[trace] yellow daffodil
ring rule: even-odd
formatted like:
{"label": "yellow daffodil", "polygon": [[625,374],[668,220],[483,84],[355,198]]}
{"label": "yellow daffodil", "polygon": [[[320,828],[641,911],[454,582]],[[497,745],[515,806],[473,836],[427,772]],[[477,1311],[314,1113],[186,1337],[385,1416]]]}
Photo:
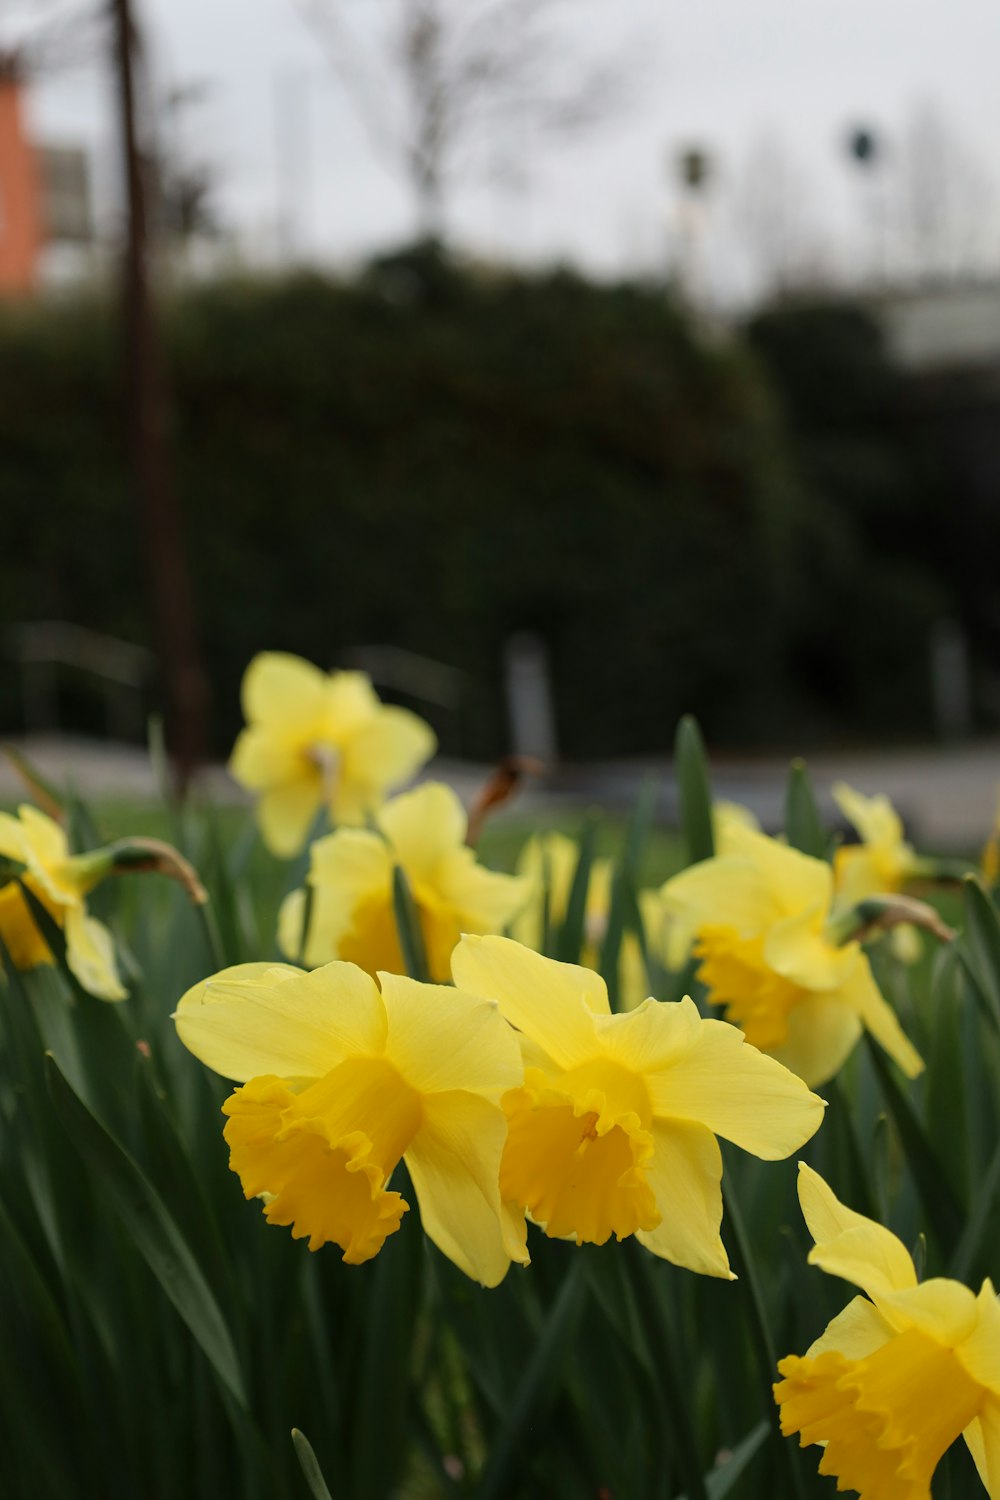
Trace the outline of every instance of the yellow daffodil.
{"label": "yellow daffodil", "polygon": [[[23,805],[16,816],[0,812],[0,858],[16,870],[18,877],[43,905],[65,934],[67,964],[85,990],[110,1002],[127,998],[117,974],[111,935],[106,926],[86,911],[85,896],[111,868],[110,851],[78,856],[71,855],[64,831],[53,819],[29,805]],[[10,878],[0,886],[0,934],[13,963],[19,970],[54,964],[54,957],[32,916],[16,879]]]}
{"label": "yellow daffodil", "polygon": [[503,1097],[510,1128],[499,1176],[502,1199],[527,1211],[548,1235],[597,1243],[634,1234],[653,1253],[706,1275],[732,1276],[719,1232],[722,1216],[720,1135],[765,1160],[786,1157],[817,1130],[824,1106],[798,1078],[744,1042],[738,1031],[722,1022],[703,1020],[690,999],[668,1005],[649,999],[630,1013],[611,1014],[604,982],[590,970],[548,959],[507,938],[466,936],[453,955],[453,974],[459,988],[494,1001],[519,1034],[525,1065],[524,1083]]}
{"label": "yellow daffodil", "polygon": [[[396,864],[405,872],[421,930],[430,978],[447,981],[451,953],[463,931],[498,932],[510,921],[527,896],[527,883],[516,877],[490,872],[477,863],[474,852],[465,845],[466,815],[456,794],[444,784],[427,783],[386,803],[375,816],[373,830],[341,829],[313,843],[308,880],[312,893],[308,932],[302,957],[310,968],[340,958],[357,964],[371,974],[380,969],[399,972],[405,968],[394,917],[393,877]],[[306,892],[300,889],[285,899],[279,918],[279,946],[288,958],[299,957],[307,909]]]}
{"label": "yellow daffodil", "polygon": [[247,725],[236,741],[228,769],[242,786],[260,795],[256,813],[266,845],[278,856],[292,856],[302,848],[319,809],[326,806],[336,824],[359,824],[381,803],[387,792],[413,776],[435,751],[436,741],[430,727],[409,710],[382,705],[366,675],[355,671],[327,674],[302,658],[282,653],[262,653],[249,664],[242,683],[242,703]]}
{"label": "yellow daffodil", "polygon": [[804,1164],[800,1166],[799,1198],[815,1246],[808,1259],[825,1271],[859,1286],[868,1296],[857,1296],[830,1324],[804,1357],[789,1356],[777,1366],[783,1380],[774,1387],[784,1435],[800,1435],[800,1445],[825,1444],[818,1471],[837,1478],[837,1490],[857,1491],[862,1500],[930,1500],[932,1473],[947,1449],[961,1434],[968,1444],[982,1480],[993,1500],[1000,1498],[1000,1303],[988,1279],[978,1295],[954,1280],[932,1279],[920,1285],[909,1253],[893,1233],[841,1204],[824,1180]]}
{"label": "yellow daffodil", "polygon": [[852,905],[870,896],[898,892],[920,869],[915,851],[905,839],[902,822],[888,798],[883,795],[867,797],[842,782],[832,787],[832,795],[840,810],[860,835],[861,843],[839,847],[833,857],[838,897],[846,904]]}
{"label": "yellow daffodil", "polygon": [[189,990],[174,1015],[181,1041],[212,1070],[243,1084],[223,1104],[231,1169],[239,1175],[246,1198],[262,1197],[267,1222],[287,1226],[314,1251],[329,1241],[338,1244],[351,1265],[373,1258],[410,1206],[389,1184],[401,1159],[409,1170],[426,1234],[464,1273],[488,1286],[500,1283],[511,1260],[527,1262],[523,1222],[501,1206],[497,1176],[507,1127],[499,1098],[520,1082],[522,1071],[517,1041],[495,1007],[455,990],[384,973],[376,981],[352,964],[335,962],[308,974],[287,965],[247,964],[224,970]]}
{"label": "yellow daffodil", "polygon": [[865,1027],[910,1077],[924,1066],[876,985],[866,956],[856,941],[839,943],[836,925],[830,925],[834,888],[830,866],[751,829],[732,824],[724,829],[715,857],[696,864],[666,883],[662,892],[667,909],[697,933],[698,972],[712,1002],[724,1006],[726,1018],[741,1028],[751,1043],[779,1059],[813,1087],[837,1073]]}

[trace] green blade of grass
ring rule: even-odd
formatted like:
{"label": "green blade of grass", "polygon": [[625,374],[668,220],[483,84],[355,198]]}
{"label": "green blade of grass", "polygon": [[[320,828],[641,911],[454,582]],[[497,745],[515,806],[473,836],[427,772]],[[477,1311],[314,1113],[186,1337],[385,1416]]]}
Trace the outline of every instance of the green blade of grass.
{"label": "green blade of grass", "polygon": [[417,910],[406,875],[401,866],[395,865],[393,875],[393,905],[398,934],[407,974],[413,979],[426,982],[430,979],[424,940]]}
{"label": "green blade of grass", "polygon": [[786,789],[785,806],[785,831],[790,845],[811,856],[821,859],[825,858],[828,842],[822,826],[812,786],[804,761],[798,759],[791,762]]}
{"label": "green blade of grass", "polygon": [[95,1117],[67,1081],[50,1053],[46,1058],[46,1073],[52,1105],[71,1142],[106,1192],[132,1242],[204,1352],[223,1385],[241,1407],[246,1407],[246,1395],[232,1339],[217,1303],[191,1251],[155,1191],[133,1159]]}
{"label": "green blade of grass", "polygon": [[675,745],[675,763],[681,830],[687,844],[689,864],[713,857],[714,841],[711,788],[704,745],[697,721],[691,716],[684,716],[678,727]]}
{"label": "green blade of grass", "polygon": [[304,1434],[299,1429],[293,1428],[291,1435],[298,1461],[313,1500],[332,1500],[331,1494],[325,1481],[313,1448]]}

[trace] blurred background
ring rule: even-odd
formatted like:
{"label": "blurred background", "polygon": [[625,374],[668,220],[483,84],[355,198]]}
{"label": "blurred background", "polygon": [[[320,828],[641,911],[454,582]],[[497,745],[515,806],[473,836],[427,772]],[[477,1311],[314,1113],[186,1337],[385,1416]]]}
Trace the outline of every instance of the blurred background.
{"label": "blurred background", "polygon": [[239,677],[254,652],[274,648],[369,672],[383,696],[424,713],[456,768],[520,750],[561,769],[549,785],[576,796],[628,797],[645,765],[664,762],[679,714],[694,712],[731,773],[720,789],[766,808],[790,748],[897,798],[932,825],[936,809],[984,830],[992,815],[1000,718],[1000,98],[994,74],[1000,19],[990,0],[916,8],[902,0],[717,0],[711,7],[632,0],[87,0],[0,0],[0,732],[123,791],[139,765],[150,713],[160,712],[182,777],[225,757],[240,722]]}

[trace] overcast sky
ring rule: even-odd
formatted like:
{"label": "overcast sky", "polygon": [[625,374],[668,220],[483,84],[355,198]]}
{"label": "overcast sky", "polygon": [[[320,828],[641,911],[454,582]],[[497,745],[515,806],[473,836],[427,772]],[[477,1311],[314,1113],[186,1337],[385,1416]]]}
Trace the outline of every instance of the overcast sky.
{"label": "overcast sky", "polygon": [[[600,57],[632,51],[639,60],[634,104],[599,133],[565,147],[526,142],[529,172],[519,188],[474,183],[456,192],[451,215],[455,237],[481,251],[521,260],[568,258],[603,273],[652,269],[667,260],[678,211],[669,164],[683,144],[702,144],[719,164],[716,190],[703,233],[710,277],[734,284],[748,274],[743,240],[762,167],[778,149],[786,159],[778,172],[816,239],[832,256],[856,254],[869,210],[842,146],[850,125],[863,121],[882,131],[890,147],[900,141],[915,110],[934,103],[990,180],[1000,156],[1000,0],[687,0],[577,0],[563,5],[567,35],[581,54]],[[413,207],[404,185],[378,158],[313,35],[304,27],[293,0],[139,0],[162,88],[204,80],[208,97],[187,113],[187,147],[218,167],[220,208],[248,255],[264,259],[276,253],[279,217],[304,257],[340,263],[403,238],[413,226]],[[48,138],[80,138],[92,147],[106,185],[112,161],[106,78],[97,65],[43,81],[31,101],[36,132]],[[282,186],[278,142],[282,135],[301,164]],[[360,17],[376,0],[332,0]],[[767,187],[762,184],[758,209],[768,218]]]}

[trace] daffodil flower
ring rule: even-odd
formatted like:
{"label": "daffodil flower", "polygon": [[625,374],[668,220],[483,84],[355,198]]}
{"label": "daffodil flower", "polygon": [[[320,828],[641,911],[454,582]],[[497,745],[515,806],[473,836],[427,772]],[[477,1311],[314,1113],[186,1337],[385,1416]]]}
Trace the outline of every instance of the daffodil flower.
{"label": "daffodil flower", "polygon": [[[494,932],[503,929],[523,903],[529,891],[524,879],[485,870],[465,843],[466,815],[456,793],[441,783],[427,783],[386,803],[375,816],[373,830],[341,829],[313,843],[308,881],[313,896],[309,904],[304,890],[295,891],[284,901],[279,917],[279,946],[289,959],[302,955],[310,968],[338,958],[358,964],[370,974],[382,969],[399,972],[405,968],[396,926],[393,893],[394,869],[398,864],[406,875],[422,934],[430,978],[447,981],[451,954],[463,931]],[[303,950],[302,937],[308,909],[309,929]]]}
{"label": "daffodil flower", "polygon": [[812,1086],[818,1086],[838,1072],[865,1027],[911,1078],[924,1066],[876,984],[866,956],[857,941],[840,942],[833,917],[834,883],[830,866],[749,828],[730,823],[723,831],[716,856],[694,865],[666,883],[661,892],[666,908],[697,933],[698,973],[713,1003],[724,1006],[726,1019],[741,1027],[750,1042],[782,1062]]}
{"label": "daffodil flower", "polygon": [[841,846],[835,853],[834,866],[838,896],[846,905],[852,905],[870,896],[897,892],[920,871],[920,863],[912,846],[905,840],[902,820],[885,795],[867,797],[841,781],[832,787],[832,795],[840,810],[860,836],[861,843]]}
{"label": "daffodil flower", "polygon": [[600,1244],[632,1235],[656,1255],[710,1276],[732,1277],[720,1235],[722,1162],[717,1135],[768,1161],[787,1156],[818,1129],[824,1105],[792,1074],[745,1043],[737,1030],[721,1022],[702,1019],[690,999],[670,1004],[648,999],[632,1012],[611,1014],[604,980],[587,969],[545,958],[509,938],[465,936],[453,956],[454,981],[461,989],[495,1001],[519,1035],[525,1063],[524,1082],[503,1097],[510,1130],[499,1175],[502,1199],[525,1210],[550,1236]]}
{"label": "daffodil flower", "polygon": [[336,824],[360,824],[382,802],[387,792],[413,776],[435,751],[437,741],[428,725],[409,710],[381,704],[366,674],[352,671],[327,674],[301,658],[283,653],[262,653],[249,664],[242,683],[242,703],[247,725],[236,741],[228,769],[243,787],[259,794],[257,816],[264,840],[273,853],[288,858],[303,847],[316,814],[326,805]]}
{"label": "daffodil flower", "polygon": [[334,1241],[352,1265],[372,1259],[410,1206],[389,1184],[401,1159],[409,1170],[426,1234],[471,1278],[490,1286],[500,1283],[511,1261],[527,1262],[523,1221],[501,1206],[497,1176],[507,1127],[499,1098],[520,1082],[522,1071],[517,1041],[495,1006],[457,991],[390,974],[379,974],[380,985],[354,965],[336,961],[310,974],[286,965],[246,964],[227,969],[198,984],[183,997],[174,1016],[181,1041],[211,1069],[242,1084],[224,1103],[231,1169],[239,1175],[246,1198],[262,1197],[267,1222],[291,1227],[293,1237],[308,1237],[311,1251]]}
{"label": "daffodil flower", "polygon": [[954,1280],[938,1278],[919,1284],[911,1257],[899,1239],[888,1230],[844,1206],[820,1176],[801,1163],[798,1198],[815,1246],[808,1261],[863,1290],[830,1324],[804,1357],[790,1356],[777,1365],[783,1380],[774,1387],[784,1435],[800,1434],[800,1445],[825,1444],[818,1472],[837,1478],[837,1490],[857,1490],[862,1500],[930,1500],[931,1477],[943,1454],[960,1435],[964,1437],[992,1500],[1000,1498],[1000,1303],[989,1279],[978,1295]]}
{"label": "daffodil flower", "polygon": [[[29,805],[22,805],[16,817],[0,812],[0,858],[17,868],[18,879],[35,895],[65,934],[67,965],[85,990],[105,1000],[116,1001],[127,998],[116,971],[111,934],[102,922],[87,913],[85,896],[111,868],[111,851],[72,856],[63,829],[50,817]],[[0,934],[14,966],[24,970],[55,963],[53,954],[37,926],[16,878],[0,884]]]}

